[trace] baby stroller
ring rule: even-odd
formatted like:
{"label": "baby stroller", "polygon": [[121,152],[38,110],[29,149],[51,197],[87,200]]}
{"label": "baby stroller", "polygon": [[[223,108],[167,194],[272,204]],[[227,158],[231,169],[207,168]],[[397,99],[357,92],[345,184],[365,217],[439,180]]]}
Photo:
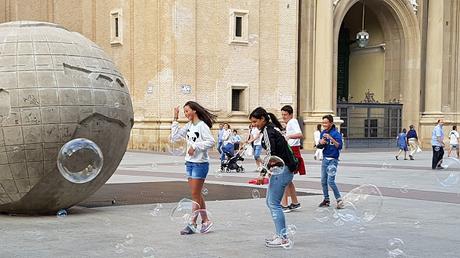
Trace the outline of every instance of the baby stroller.
{"label": "baby stroller", "polygon": [[225,152],[227,159],[222,162],[221,167],[222,172],[224,172],[231,173],[233,170],[237,173],[244,173],[244,168],[241,163],[244,161],[243,154],[246,149],[246,146],[239,150],[232,156],[231,153]]}

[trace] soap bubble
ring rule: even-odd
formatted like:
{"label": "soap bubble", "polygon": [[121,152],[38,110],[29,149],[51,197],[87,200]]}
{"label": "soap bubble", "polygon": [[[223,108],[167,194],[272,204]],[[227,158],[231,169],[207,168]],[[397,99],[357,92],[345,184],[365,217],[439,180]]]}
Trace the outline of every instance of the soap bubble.
{"label": "soap bubble", "polygon": [[189,199],[185,198],[183,198],[178,202],[176,206],[171,209],[170,215],[170,219],[174,222],[178,223],[179,224],[187,224],[193,212],[199,209],[200,209],[200,205],[197,203]]}
{"label": "soap bubble", "polygon": [[447,187],[451,187],[459,184],[460,178],[460,162],[457,158],[449,157],[445,158],[438,162],[437,167],[436,171],[435,169],[435,174],[438,181],[442,186]]}
{"label": "soap bubble", "polygon": [[281,174],[284,170],[285,166],[285,163],[280,157],[276,156],[268,155],[264,158],[262,167],[267,170],[272,175],[277,175]]}
{"label": "soap bubble", "polygon": [[100,172],[103,166],[103,154],[97,144],[90,140],[83,138],[78,138],[70,141],[63,145],[58,154],[57,163],[58,169],[65,179],[73,183],[78,183],[80,184],[89,182],[95,178]]}

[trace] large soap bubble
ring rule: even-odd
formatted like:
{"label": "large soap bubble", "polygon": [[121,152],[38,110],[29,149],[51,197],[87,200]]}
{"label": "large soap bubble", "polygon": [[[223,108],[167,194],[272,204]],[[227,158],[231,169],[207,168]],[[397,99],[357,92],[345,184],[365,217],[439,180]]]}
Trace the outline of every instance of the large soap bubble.
{"label": "large soap bubble", "polygon": [[60,172],[64,178],[73,183],[80,183],[78,184],[86,183],[94,179],[98,175],[102,168],[103,164],[103,155],[97,144],[90,140],[83,138],[78,138],[70,141],[63,145],[58,154],[57,165]]}
{"label": "large soap bubble", "polygon": [[285,166],[285,162],[279,157],[274,155],[268,155],[264,158],[263,163],[263,168],[267,170],[272,175],[277,175],[281,174],[284,170]]}

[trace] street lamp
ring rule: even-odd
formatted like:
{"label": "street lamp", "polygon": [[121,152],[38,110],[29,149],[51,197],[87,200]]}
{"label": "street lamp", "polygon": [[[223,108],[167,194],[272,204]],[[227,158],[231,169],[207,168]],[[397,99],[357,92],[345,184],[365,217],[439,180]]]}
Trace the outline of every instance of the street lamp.
{"label": "street lamp", "polygon": [[366,0],[363,0],[362,19],[362,29],[361,31],[357,33],[356,37],[357,43],[360,48],[364,48],[367,47],[369,40],[369,33],[364,29],[365,17],[365,5],[364,1]]}

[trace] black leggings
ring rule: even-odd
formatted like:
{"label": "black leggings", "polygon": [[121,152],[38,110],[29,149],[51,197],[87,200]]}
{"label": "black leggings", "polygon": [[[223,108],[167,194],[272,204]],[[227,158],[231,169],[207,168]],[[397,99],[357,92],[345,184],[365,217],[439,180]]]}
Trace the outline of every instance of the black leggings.
{"label": "black leggings", "polygon": [[441,165],[440,162],[443,158],[444,152],[443,147],[439,146],[432,146],[433,151],[432,162],[432,169],[435,169],[436,167]]}

